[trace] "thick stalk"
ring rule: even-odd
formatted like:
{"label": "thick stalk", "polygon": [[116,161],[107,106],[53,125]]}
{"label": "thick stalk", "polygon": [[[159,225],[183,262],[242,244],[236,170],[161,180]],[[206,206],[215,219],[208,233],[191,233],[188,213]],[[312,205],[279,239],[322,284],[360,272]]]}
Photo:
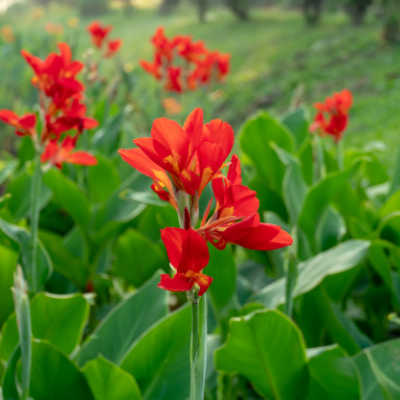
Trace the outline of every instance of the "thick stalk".
{"label": "thick stalk", "polygon": [[31,186],[31,195],[30,199],[31,213],[31,270],[29,271],[31,284],[30,290],[34,293],[39,289],[38,286],[37,256],[38,242],[38,233],[39,219],[40,207],[41,175],[41,170],[40,157],[38,153],[34,161],[34,171],[33,178]]}
{"label": "thick stalk", "polygon": [[293,245],[287,249],[285,264],[286,273],[285,302],[285,312],[291,319],[293,312],[293,293],[297,282],[298,272],[296,260],[297,252],[297,229],[293,229],[292,234],[294,241]]}
{"label": "thick stalk", "polygon": [[190,382],[190,400],[203,400],[204,398],[205,375],[206,371],[206,358],[207,354],[206,350],[207,328],[207,307],[206,294],[199,298],[197,293],[193,293],[190,299],[192,304],[192,328],[191,335],[190,358],[191,377]]}

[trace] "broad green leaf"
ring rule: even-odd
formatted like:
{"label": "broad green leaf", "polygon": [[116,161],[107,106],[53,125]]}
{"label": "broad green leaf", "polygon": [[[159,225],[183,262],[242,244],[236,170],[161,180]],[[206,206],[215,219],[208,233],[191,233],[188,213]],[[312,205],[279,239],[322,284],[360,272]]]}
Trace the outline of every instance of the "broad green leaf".
{"label": "broad green leaf", "polygon": [[18,254],[10,249],[0,245],[0,266],[0,294],[1,292],[0,301],[0,327],[7,318],[13,311],[13,300],[11,288],[13,284],[13,279],[17,264]]}
{"label": "broad green leaf", "polygon": [[387,216],[390,214],[400,210],[400,190],[398,190],[392,194],[385,203],[380,210],[380,216],[383,217]]}
{"label": "broad green leaf", "polygon": [[287,114],[282,121],[282,122],[293,136],[295,140],[296,146],[298,149],[302,145],[304,141],[310,134],[308,117],[305,109],[299,108]]}
{"label": "broad green leaf", "polygon": [[49,343],[38,341],[34,341],[32,351],[32,365],[30,394],[32,398],[43,400],[54,400],[55,396],[59,400],[94,400],[93,396],[84,375],[73,362]]}
{"label": "broad green leaf", "polygon": [[315,248],[315,242],[316,222],[320,220],[324,212],[330,203],[334,202],[335,198],[339,198],[343,193],[343,188],[358,167],[358,163],[348,169],[335,173],[330,174],[312,187],[307,194],[304,201],[302,209],[299,216],[299,226],[307,236],[311,243],[313,248]]}
{"label": "broad green leaf", "polygon": [[[33,175],[32,171],[26,170],[11,180],[7,187],[7,192],[11,195],[11,199],[9,202],[9,208],[14,217],[18,220],[27,217],[30,211],[31,199],[30,191],[32,186]],[[41,208],[47,203],[51,196],[51,191],[45,185],[41,185],[40,191],[39,208]]]}
{"label": "broad green leaf", "polygon": [[18,165],[18,164],[17,160],[7,160],[1,163],[0,176],[0,184],[2,184],[11,176],[12,176]]}
{"label": "broad green leaf", "polygon": [[396,159],[394,171],[392,180],[390,185],[389,194],[390,195],[391,195],[400,189],[400,149],[398,149]]}
{"label": "broad green leaf", "polygon": [[43,176],[44,183],[52,190],[55,202],[61,207],[68,212],[74,220],[76,224],[86,227],[89,221],[89,202],[83,191],[77,186],[77,184],[57,170],[55,169],[51,169],[45,174]]}
{"label": "broad green leaf", "polygon": [[51,274],[52,270],[52,264],[47,252],[40,241],[38,242],[37,261],[37,283],[32,286],[32,272],[30,268],[32,264],[31,260],[32,256],[31,246],[32,246],[31,234],[25,229],[9,223],[4,220],[0,219],[0,230],[16,244],[20,252],[20,260],[24,271],[24,275],[30,287],[41,288]]}
{"label": "broad green leaf", "polygon": [[87,363],[82,370],[85,375],[94,396],[95,400],[138,400],[142,399],[139,388],[133,376],[128,373],[116,365],[107,360],[101,356]]}
{"label": "broad green leaf", "polygon": [[314,164],[313,159],[313,154],[312,143],[311,139],[304,141],[301,147],[298,152],[298,156],[301,166],[304,179],[307,184],[310,185],[313,183]]}
{"label": "broad green leaf", "polygon": [[125,299],[112,310],[88,338],[82,346],[76,357],[78,364],[82,365],[100,355],[119,365],[122,360],[133,343],[149,328],[157,321],[166,314],[167,310],[166,299],[166,292],[158,288],[156,283],[159,279],[158,273],[154,278],[140,289]]}
{"label": "broad green leaf", "polygon": [[113,117],[107,119],[102,128],[97,131],[93,137],[93,144],[95,148],[100,150],[104,153],[109,155],[113,153],[117,150],[120,139],[120,134],[122,126],[124,119],[124,112],[120,112]]}
{"label": "broad green leaf", "polygon": [[237,274],[236,265],[233,256],[231,247],[228,247],[222,251],[214,248],[215,247],[210,247],[210,261],[204,272],[212,277],[213,281],[208,291],[212,303],[216,311],[217,315],[233,300],[236,293],[236,282]]}
{"label": "broad green leaf", "polygon": [[226,344],[215,352],[215,362],[217,370],[229,373],[238,373],[248,378],[257,391],[266,398],[286,400],[301,399],[306,399],[308,376],[304,342],[300,330],[283,314],[274,310],[258,311],[245,317],[231,319],[230,330]]}
{"label": "broad green leaf", "polygon": [[345,222],[342,216],[332,207],[328,207],[325,211],[318,223],[316,233],[316,237],[317,247],[320,251],[324,251],[338,244],[340,240],[346,232],[346,227]]}
{"label": "broad green leaf", "polygon": [[163,400],[167,399],[182,400],[187,400],[189,394],[190,380],[189,349],[191,325],[191,311],[190,307],[184,307],[165,318],[151,328],[135,342],[120,366],[136,378],[145,400]]}
{"label": "broad green leaf", "polygon": [[[358,265],[366,255],[370,244],[368,241],[354,240],[349,240],[327,251],[321,253],[303,262],[298,265],[298,278],[293,293],[293,298],[309,291],[321,283],[325,277],[345,271]],[[285,291],[286,279],[282,278],[265,287],[253,297],[252,301],[260,302],[268,308],[274,308],[285,302]]]}
{"label": "broad green leaf", "polygon": [[98,164],[87,169],[87,175],[88,189],[90,200],[95,203],[107,201],[112,194],[118,189],[120,182],[120,178],[117,170],[112,161],[100,154],[96,154],[97,163]]}
{"label": "broad green leaf", "polygon": [[50,232],[41,231],[39,235],[42,242],[46,247],[52,259],[54,270],[71,280],[76,286],[83,289],[86,285],[89,274],[89,266],[83,262],[81,257],[77,257],[70,253],[65,245],[62,237]]}
{"label": "broad green leaf", "polygon": [[18,389],[18,382],[16,381],[17,375],[17,366],[21,355],[21,351],[19,346],[14,352],[8,361],[2,378],[2,392],[0,392],[3,396],[4,400],[15,400],[19,398]]}
{"label": "broad green leaf", "polygon": [[293,152],[294,143],[290,134],[283,125],[266,113],[259,113],[247,121],[242,128],[240,134],[240,143],[242,151],[249,156],[258,172],[268,185],[277,193],[281,193],[284,171],[284,167],[281,161],[271,147],[272,143],[289,152]]}
{"label": "broad green leaf", "polygon": [[317,348],[308,350],[307,353],[309,360],[308,366],[309,366],[310,377],[309,392],[307,400],[336,400],[340,398],[348,400],[360,400],[360,384],[358,376],[358,372],[354,362],[341,348],[335,345],[325,347]]}
{"label": "broad green leaf", "polygon": [[[35,339],[45,340],[53,345],[66,354],[72,353],[78,346],[81,340],[83,333],[89,314],[89,306],[82,294],[62,295],[56,295],[48,293],[39,293],[34,298],[31,303],[32,334]],[[16,329],[15,313],[9,318],[4,326],[2,333],[2,339],[0,347],[0,356],[6,361],[15,349],[18,343],[18,333]]]}
{"label": "broad green leaf", "polygon": [[396,400],[400,398],[400,386],[399,382],[400,370],[400,339],[393,340],[378,344],[372,347],[365,349],[353,358],[357,366],[361,376],[362,390],[362,400]]}
{"label": "broad green leaf", "polygon": [[158,245],[149,240],[138,231],[129,229],[117,239],[114,252],[115,258],[113,265],[113,271],[116,275],[125,279],[136,287],[140,286],[150,278],[151,278],[156,270],[165,268],[168,264],[166,256]]}

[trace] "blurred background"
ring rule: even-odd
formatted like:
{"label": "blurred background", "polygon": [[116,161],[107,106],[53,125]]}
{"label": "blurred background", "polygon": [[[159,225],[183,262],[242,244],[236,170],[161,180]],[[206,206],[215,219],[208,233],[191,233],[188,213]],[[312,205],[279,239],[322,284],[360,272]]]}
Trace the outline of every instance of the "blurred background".
{"label": "blurred background", "polygon": [[[37,102],[35,89],[29,84],[32,72],[19,54],[23,48],[43,58],[50,52],[57,50],[56,43],[62,41],[69,43],[76,58],[85,61],[90,57],[90,38],[86,30],[89,23],[96,20],[113,25],[113,36],[123,39],[123,45],[117,58],[104,66],[106,76],[108,70],[111,75],[116,63],[125,73],[124,80],[112,83],[121,86],[130,79],[128,89],[132,105],[146,111],[146,117],[139,122],[133,118],[127,120],[133,135],[143,134],[160,111],[153,103],[154,94],[161,96],[153,79],[138,66],[141,59],[151,60],[153,51],[150,40],[157,27],[163,26],[167,35],[188,34],[195,40],[204,40],[208,48],[231,54],[231,71],[223,85],[207,90],[181,95],[178,100],[183,107],[182,116],[197,105],[203,107],[208,118],[222,118],[230,122],[237,131],[248,116],[261,109],[279,116],[298,106],[304,106],[313,117],[313,102],[322,100],[333,92],[348,88],[354,93],[354,106],[351,112],[350,125],[345,138],[345,145],[359,146],[376,141],[384,142],[379,147],[382,157],[391,167],[394,161],[393,149],[399,145],[400,117],[400,1],[396,0],[114,0],[0,0],[0,108],[7,108],[22,113],[26,112]],[[13,146],[6,141],[14,140],[13,130],[1,124],[0,133],[3,148]]]}

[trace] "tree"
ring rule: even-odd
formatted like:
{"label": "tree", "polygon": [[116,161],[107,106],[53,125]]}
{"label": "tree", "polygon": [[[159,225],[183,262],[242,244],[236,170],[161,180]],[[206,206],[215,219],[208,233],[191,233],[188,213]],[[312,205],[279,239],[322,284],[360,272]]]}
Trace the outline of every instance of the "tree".
{"label": "tree", "polygon": [[161,14],[169,14],[173,12],[180,3],[180,0],[163,0],[160,6],[159,10]]}
{"label": "tree", "polygon": [[398,0],[383,0],[383,11],[384,11],[383,15],[384,23],[382,35],[383,39],[388,43],[396,43],[400,41],[400,5]]}
{"label": "tree", "polygon": [[241,20],[247,20],[249,17],[248,13],[249,7],[248,0],[226,0],[227,5],[231,10],[234,14],[235,16]]}
{"label": "tree", "polygon": [[314,25],[318,23],[321,17],[322,12],[323,0],[303,0],[303,12],[306,22],[310,25]]}
{"label": "tree", "polygon": [[374,2],[371,0],[347,0],[345,6],[346,9],[354,25],[358,25],[362,24],[366,15],[368,9],[371,5]]}
{"label": "tree", "polygon": [[196,0],[198,12],[198,17],[200,22],[205,22],[206,18],[206,14],[209,4],[208,0]]}

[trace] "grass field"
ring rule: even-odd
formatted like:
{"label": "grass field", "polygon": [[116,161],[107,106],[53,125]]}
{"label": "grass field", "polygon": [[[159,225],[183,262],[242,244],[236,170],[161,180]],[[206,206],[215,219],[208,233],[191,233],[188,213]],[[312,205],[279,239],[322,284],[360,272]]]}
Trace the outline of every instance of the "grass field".
{"label": "grass field", "polygon": [[[149,39],[157,26],[164,25],[167,34],[191,34],[194,38],[204,40],[208,47],[232,54],[232,71],[224,87],[224,99],[212,112],[213,116],[225,118],[237,128],[248,115],[259,109],[266,109],[272,113],[282,115],[295,104],[303,104],[312,113],[312,103],[322,99],[333,92],[346,87],[353,91],[355,100],[345,141],[346,145],[361,146],[376,140],[382,141],[388,146],[384,156],[392,165],[394,157],[393,149],[399,146],[400,114],[400,48],[385,46],[380,39],[380,25],[372,14],[362,27],[352,27],[344,14],[326,14],[320,27],[310,28],[305,26],[300,14],[292,10],[269,7],[254,9],[250,22],[238,22],[226,10],[214,10],[209,14],[207,24],[198,24],[194,10],[184,8],[172,16],[163,17],[150,10],[138,11],[129,16],[117,11],[103,18],[104,22],[114,24],[114,35],[124,39],[122,56],[125,63],[135,66],[140,58],[150,59],[152,51]],[[71,10],[62,10],[53,6],[41,20],[33,20],[22,25],[20,19],[12,24],[19,30],[33,30],[39,35],[38,24],[43,26],[49,21],[60,23],[67,27],[67,20],[76,14]],[[79,28],[84,36],[84,27],[88,21],[81,20]],[[23,44],[28,48],[32,37],[27,37]],[[89,40],[85,37],[79,42],[83,46]]]}

